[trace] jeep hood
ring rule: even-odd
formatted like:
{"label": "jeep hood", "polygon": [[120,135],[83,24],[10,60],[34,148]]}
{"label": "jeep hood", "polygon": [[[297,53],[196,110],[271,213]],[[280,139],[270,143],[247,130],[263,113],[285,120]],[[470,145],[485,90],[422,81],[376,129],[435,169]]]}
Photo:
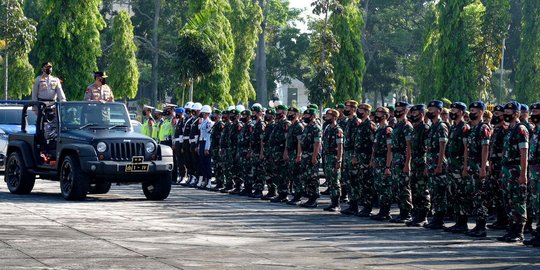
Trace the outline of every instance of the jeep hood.
{"label": "jeep hood", "polygon": [[127,133],[125,130],[119,129],[106,130],[102,129],[86,129],[84,130],[73,130],[63,131],[60,137],[63,138],[68,139],[85,141],[89,142],[93,140],[103,140],[108,141],[113,140],[115,141],[127,139],[132,140],[153,140],[149,137],[139,133],[128,131]]}

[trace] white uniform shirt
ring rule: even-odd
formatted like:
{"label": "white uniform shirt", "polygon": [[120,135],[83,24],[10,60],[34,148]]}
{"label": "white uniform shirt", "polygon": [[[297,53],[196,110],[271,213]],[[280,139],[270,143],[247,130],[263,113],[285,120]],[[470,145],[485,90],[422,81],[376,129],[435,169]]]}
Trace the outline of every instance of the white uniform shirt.
{"label": "white uniform shirt", "polygon": [[210,120],[209,116],[208,118],[203,120],[201,124],[199,125],[200,133],[200,141],[204,141],[205,143],[205,150],[209,150],[210,149],[211,139],[211,133],[214,122]]}

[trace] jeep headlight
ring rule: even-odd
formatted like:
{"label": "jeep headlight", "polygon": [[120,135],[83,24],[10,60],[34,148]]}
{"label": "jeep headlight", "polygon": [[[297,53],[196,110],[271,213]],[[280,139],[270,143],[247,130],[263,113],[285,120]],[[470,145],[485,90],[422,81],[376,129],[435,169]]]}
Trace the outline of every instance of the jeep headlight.
{"label": "jeep headlight", "polygon": [[145,145],[145,146],[147,153],[153,153],[155,151],[156,147],[154,143],[152,142],[147,142]]}
{"label": "jeep headlight", "polygon": [[104,142],[100,142],[98,143],[96,148],[99,153],[102,153],[106,151],[107,149],[107,144]]}

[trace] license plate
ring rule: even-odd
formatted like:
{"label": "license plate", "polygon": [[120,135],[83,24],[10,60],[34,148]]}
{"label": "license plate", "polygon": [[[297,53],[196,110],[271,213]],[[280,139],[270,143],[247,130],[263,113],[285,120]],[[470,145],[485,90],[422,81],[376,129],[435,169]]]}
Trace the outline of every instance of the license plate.
{"label": "license plate", "polygon": [[147,164],[128,164],[127,166],[126,164],[125,171],[127,173],[132,173],[143,172],[147,172],[149,168],[149,165]]}

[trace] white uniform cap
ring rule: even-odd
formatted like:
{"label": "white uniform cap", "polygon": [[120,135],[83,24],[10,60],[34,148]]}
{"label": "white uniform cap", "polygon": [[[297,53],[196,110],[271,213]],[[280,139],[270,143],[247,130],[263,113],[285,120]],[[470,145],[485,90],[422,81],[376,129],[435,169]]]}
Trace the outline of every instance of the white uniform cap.
{"label": "white uniform cap", "polygon": [[235,108],[235,106],[232,106],[232,105],[228,107],[227,110],[228,111],[234,110]]}
{"label": "white uniform cap", "polygon": [[208,105],[204,105],[203,107],[202,105],[201,113],[212,113],[212,108]]}
{"label": "white uniform cap", "polygon": [[192,107],[194,103],[192,102],[187,102],[184,107],[184,109],[192,109]]}
{"label": "white uniform cap", "polygon": [[245,107],[242,105],[238,105],[237,104],[236,109],[241,112],[245,111]]}
{"label": "white uniform cap", "polygon": [[202,108],[202,104],[198,102],[196,103],[194,103],[191,109],[196,111],[200,111]]}

